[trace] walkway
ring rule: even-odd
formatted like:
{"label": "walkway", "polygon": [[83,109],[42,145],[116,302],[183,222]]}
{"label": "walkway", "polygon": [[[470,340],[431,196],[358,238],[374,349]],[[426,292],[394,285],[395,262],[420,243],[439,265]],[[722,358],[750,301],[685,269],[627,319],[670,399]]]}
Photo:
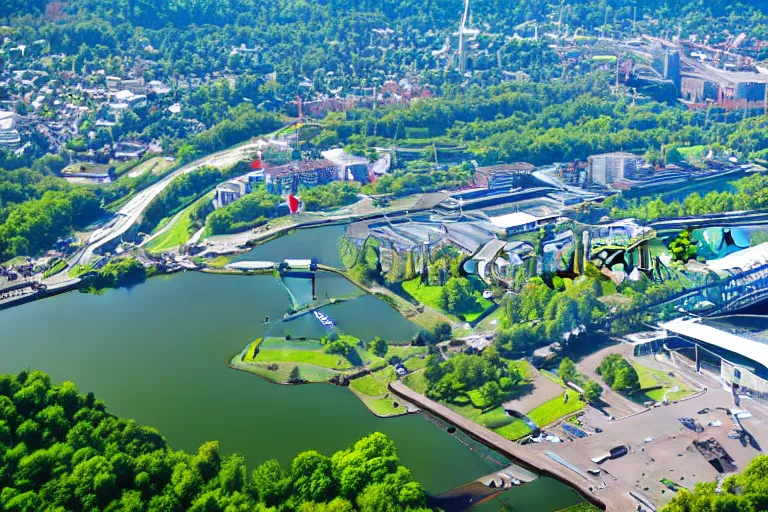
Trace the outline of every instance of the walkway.
{"label": "walkway", "polygon": [[587,499],[595,505],[611,511],[622,512],[635,509],[637,504],[627,493],[625,489],[618,486],[611,486],[597,491],[602,482],[591,477],[588,481],[550,458],[542,451],[531,450],[529,447],[520,445],[471,421],[445,406],[427,398],[405,386],[402,382],[397,381],[390,383],[390,388],[395,394],[440,418],[456,426],[478,441],[508,457],[509,459],[535,471],[563,482],[580,492]]}

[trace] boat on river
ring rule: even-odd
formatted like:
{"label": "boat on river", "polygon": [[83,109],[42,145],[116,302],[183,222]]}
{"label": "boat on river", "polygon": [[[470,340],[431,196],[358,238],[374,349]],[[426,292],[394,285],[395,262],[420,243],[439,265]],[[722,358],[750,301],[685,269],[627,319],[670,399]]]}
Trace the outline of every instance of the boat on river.
{"label": "boat on river", "polygon": [[315,317],[326,327],[330,328],[334,327],[334,322],[328,316],[321,312],[317,310],[313,311]]}

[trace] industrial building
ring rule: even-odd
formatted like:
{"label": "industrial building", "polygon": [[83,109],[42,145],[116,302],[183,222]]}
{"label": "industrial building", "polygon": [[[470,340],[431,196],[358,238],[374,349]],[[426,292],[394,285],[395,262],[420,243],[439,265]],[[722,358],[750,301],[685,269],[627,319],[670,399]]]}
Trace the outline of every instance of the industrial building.
{"label": "industrial building", "polygon": [[490,190],[507,190],[516,186],[521,178],[529,176],[534,169],[534,165],[524,162],[517,162],[519,163],[505,164],[487,167],[479,167],[475,170],[473,182],[476,187],[486,188]]}
{"label": "industrial building", "polygon": [[357,181],[364,184],[370,181],[371,166],[367,158],[349,154],[345,152],[343,148],[337,148],[321,152],[322,157],[336,165],[339,170],[339,179],[342,181]]}
{"label": "industrial building", "polygon": [[264,169],[264,177],[267,190],[271,193],[279,195],[296,194],[301,186],[309,188],[339,180],[339,169],[337,165],[325,159],[296,162],[270,168]]}
{"label": "industrial building", "polygon": [[606,186],[625,179],[634,177],[637,173],[639,168],[644,164],[644,159],[640,156],[625,152],[615,152],[606,154],[589,156],[588,160],[588,164],[590,183]]}
{"label": "industrial building", "polygon": [[221,184],[217,185],[215,191],[214,208],[219,208],[229,204],[237,200],[251,192],[254,184],[264,179],[264,175],[262,171],[255,171],[243,176],[233,179]]}
{"label": "industrial building", "polygon": [[[714,359],[719,362],[720,379],[725,387],[732,390],[735,395],[744,395],[764,401],[768,398],[768,343],[749,337],[746,333],[734,334],[708,324],[700,318],[680,318],[660,325],[668,335],[678,339],[685,347],[685,344],[695,347],[694,357],[697,370],[700,370],[704,360],[710,361]],[[666,345],[675,348],[681,348],[667,340]]]}
{"label": "industrial building", "polygon": [[525,212],[515,212],[506,215],[490,217],[491,224],[499,230],[505,236],[509,236],[520,233],[533,231],[539,228],[545,224],[553,222],[557,219],[558,214],[553,214],[543,217],[538,217]]}

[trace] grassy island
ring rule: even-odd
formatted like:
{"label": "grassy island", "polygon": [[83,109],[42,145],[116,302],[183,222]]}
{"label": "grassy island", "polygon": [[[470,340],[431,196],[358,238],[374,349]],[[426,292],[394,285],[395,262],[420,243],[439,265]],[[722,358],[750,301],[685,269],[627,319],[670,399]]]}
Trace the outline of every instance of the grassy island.
{"label": "grassy island", "polygon": [[404,405],[389,392],[388,384],[396,378],[393,364],[400,362],[408,369],[417,369],[424,366],[427,347],[389,344],[378,338],[368,343],[348,334],[334,332],[320,339],[296,339],[288,337],[271,337],[259,338],[247,346],[230,364],[234,367],[255,374],[271,382],[282,384],[327,383],[346,385],[377,416],[391,416],[405,414],[407,410]]}

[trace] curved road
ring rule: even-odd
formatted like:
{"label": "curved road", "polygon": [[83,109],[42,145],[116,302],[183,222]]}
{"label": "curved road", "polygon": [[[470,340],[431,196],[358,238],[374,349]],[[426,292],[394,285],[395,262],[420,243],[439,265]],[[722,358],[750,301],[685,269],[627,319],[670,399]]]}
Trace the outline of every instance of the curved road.
{"label": "curved road", "polygon": [[138,220],[149,205],[175,178],[191,172],[204,166],[225,167],[232,165],[249,156],[251,152],[257,149],[257,145],[252,142],[244,145],[229,149],[210,155],[186,165],[174,171],[156,183],[140,192],[124,205],[108,223],[94,232],[91,236],[85,249],[77,253],[70,262],[72,266],[89,262],[95,251],[112,242],[127,233]]}

